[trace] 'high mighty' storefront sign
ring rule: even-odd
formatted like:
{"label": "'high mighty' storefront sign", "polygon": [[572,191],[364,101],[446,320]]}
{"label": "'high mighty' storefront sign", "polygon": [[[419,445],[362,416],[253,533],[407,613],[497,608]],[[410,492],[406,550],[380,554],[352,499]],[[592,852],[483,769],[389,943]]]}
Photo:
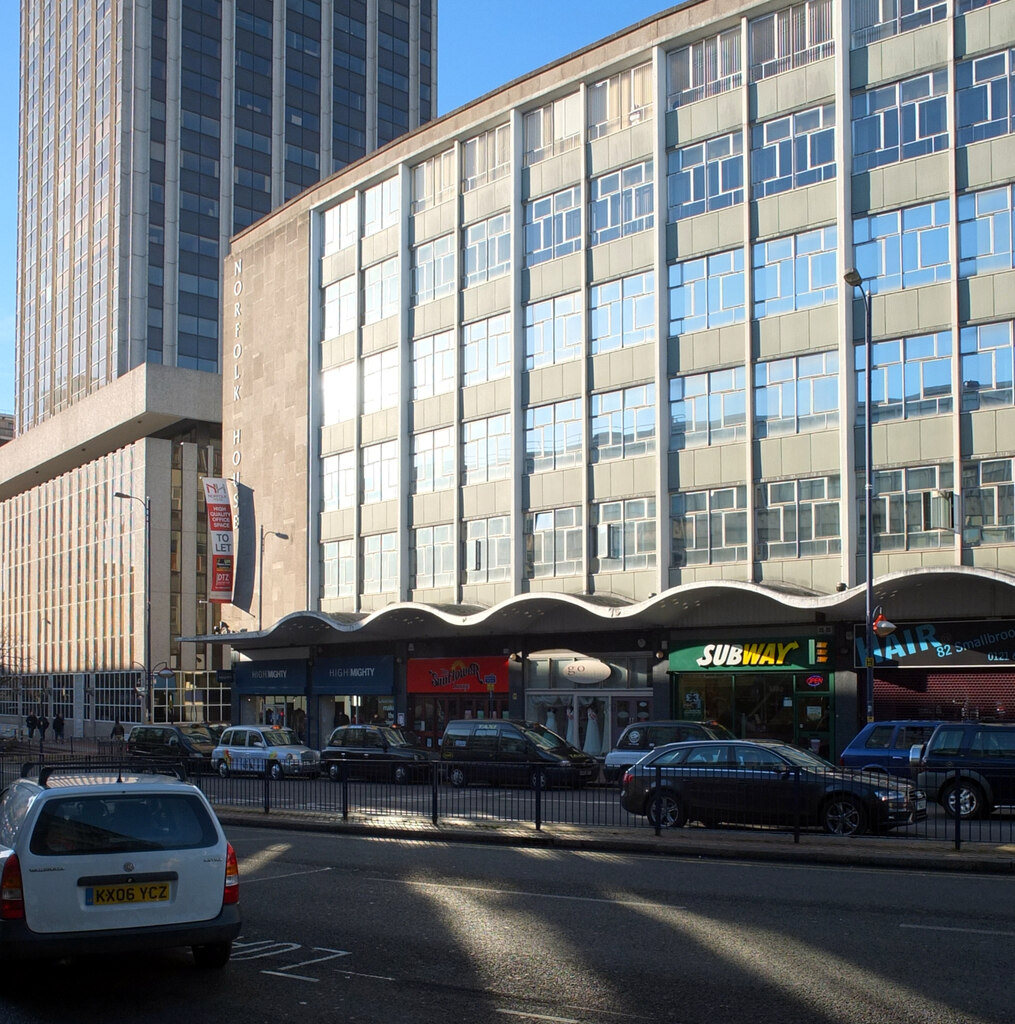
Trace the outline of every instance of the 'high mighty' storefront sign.
{"label": "'high mighty' storefront sign", "polygon": [[[874,638],[874,665],[896,666],[901,668],[1015,666],[1015,620],[979,621],[933,623],[923,622],[899,624],[894,633],[885,638]],[[854,663],[857,668],[865,667],[867,654],[865,624],[854,625]]]}

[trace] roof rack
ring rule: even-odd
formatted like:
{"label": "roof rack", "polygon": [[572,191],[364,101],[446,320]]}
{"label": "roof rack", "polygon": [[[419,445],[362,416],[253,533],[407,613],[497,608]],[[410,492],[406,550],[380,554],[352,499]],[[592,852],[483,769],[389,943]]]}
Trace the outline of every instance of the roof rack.
{"label": "roof rack", "polygon": [[186,770],[177,762],[154,761],[150,759],[125,761],[121,759],[105,761],[90,759],[86,762],[64,761],[56,763],[34,762],[24,762],[21,767],[21,778],[38,776],[38,784],[46,789],[52,776],[75,773],[82,774],[110,773],[116,771],[118,783],[123,781],[123,774],[162,775],[171,776],[181,781],[187,781]]}

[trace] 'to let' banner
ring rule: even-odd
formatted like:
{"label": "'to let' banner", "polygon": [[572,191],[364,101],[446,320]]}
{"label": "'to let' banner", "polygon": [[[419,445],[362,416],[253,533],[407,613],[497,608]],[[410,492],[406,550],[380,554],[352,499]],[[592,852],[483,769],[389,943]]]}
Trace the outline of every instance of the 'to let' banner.
{"label": "'to let' banner", "polygon": [[233,520],[227,481],[222,478],[204,478],[203,482],[207,507],[211,564],[208,601],[227,604],[232,598],[234,573],[234,553]]}

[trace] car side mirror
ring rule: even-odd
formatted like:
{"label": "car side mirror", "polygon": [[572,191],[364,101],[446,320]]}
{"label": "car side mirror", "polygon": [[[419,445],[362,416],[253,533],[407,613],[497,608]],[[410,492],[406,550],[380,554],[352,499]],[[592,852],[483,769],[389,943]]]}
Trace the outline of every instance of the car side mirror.
{"label": "car side mirror", "polygon": [[924,748],[924,744],[916,744],[911,746],[909,752],[909,763],[911,767],[916,767],[920,765],[922,759]]}

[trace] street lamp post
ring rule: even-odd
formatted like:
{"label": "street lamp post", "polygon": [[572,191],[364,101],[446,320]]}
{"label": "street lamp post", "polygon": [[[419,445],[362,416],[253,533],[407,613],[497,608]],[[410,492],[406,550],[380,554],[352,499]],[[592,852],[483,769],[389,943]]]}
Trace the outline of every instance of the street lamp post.
{"label": "street lamp post", "polygon": [[262,526],[260,527],[259,550],[258,607],[258,633],[262,628],[263,596],[263,566],[265,543],[266,536],[273,536],[283,540],[289,540],[288,534],[276,531],[267,530]]}
{"label": "street lamp post", "polygon": [[145,645],[144,664],[144,688],[141,695],[142,699],[141,717],[143,722],[148,721],[149,696],[151,687],[151,530],[151,497],[144,498],[124,492],[114,492],[114,498],[138,501],[144,509],[144,568],[145,586],[144,641]]}

